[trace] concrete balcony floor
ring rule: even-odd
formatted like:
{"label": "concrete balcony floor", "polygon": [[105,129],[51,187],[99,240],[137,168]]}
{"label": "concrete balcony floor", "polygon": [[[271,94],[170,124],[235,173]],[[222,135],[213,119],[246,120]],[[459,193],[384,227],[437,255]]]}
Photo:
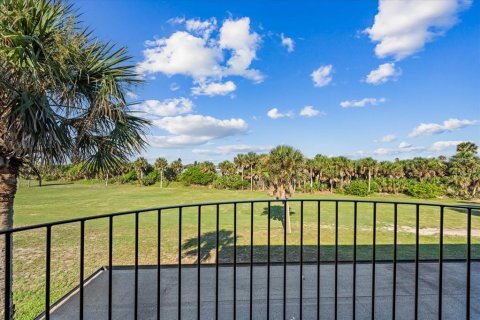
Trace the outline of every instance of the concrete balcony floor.
{"label": "concrete balcony floor", "polygon": [[[445,262],[443,269],[443,319],[465,319],[466,292],[466,264],[462,262]],[[113,319],[134,319],[134,269],[129,267],[118,267],[113,269]],[[438,262],[421,262],[419,269],[419,319],[438,319]],[[398,262],[397,267],[397,283],[396,314],[398,319],[414,319],[415,264],[410,262]],[[85,303],[84,319],[108,319],[108,270],[100,272],[87,283],[84,290]],[[141,267],[139,271],[138,319],[156,319],[157,268]],[[391,263],[376,263],[375,319],[391,319],[392,305],[392,273],[393,267]],[[161,318],[171,320],[178,319],[178,268],[165,266],[161,268]],[[356,319],[371,319],[371,263],[358,263],[357,270]],[[184,265],[182,269],[182,319],[197,319],[197,270],[195,265]],[[352,319],[352,263],[338,265],[338,319]],[[334,319],[334,264],[320,264],[320,319]],[[305,264],[303,272],[303,319],[317,319],[317,264]],[[201,302],[199,311],[202,319],[215,319],[215,266],[208,265],[201,268]],[[233,319],[233,266],[219,266],[219,319]],[[254,265],[253,270],[253,319],[266,319],[267,293],[267,265]],[[270,319],[283,319],[283,265],[275,265],[271,267],[270,288]],[[299,319],[299,302],[300,265],[287,265],[287,284],[286,319]],[[249,297],[250,270],[248,265],[237,266],[237,296],[236,311],[237,319],[249,319]],[[79,311],[79,292],[74,292],[52,309],[51,319],[77,319]],[[471,319],[480,319],[480,262],[472,262],[471,279]]]}

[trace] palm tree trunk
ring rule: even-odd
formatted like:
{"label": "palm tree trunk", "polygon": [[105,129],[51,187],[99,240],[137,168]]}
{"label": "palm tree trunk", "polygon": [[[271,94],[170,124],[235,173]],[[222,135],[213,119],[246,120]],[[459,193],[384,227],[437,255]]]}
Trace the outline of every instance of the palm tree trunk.
{"label": "palm tree trunk", "polygon": [[163,170],[161,170],[160,173],[160,179],[161,177],[160,186],[161,190],[163,187]]}
{"label": "palm tree trunk", "polygon": [[371,190],[371,174],[369,170],[368,175],[368,192],[372,191]]}
{"label": "palm tree trunk", "polygon": [[[0,165],[0,230],[9,229],[13,227],[13,207],[14,199],[17,189],[18,167],[17,165],[8,164]],[[0,318],[5,318],[5,312],[4,308],[5,302],[5,277],[11,277],[12,273],[6,275],[5,265],[6,255],[11,253],[12,248],[6,248],[5,240],[5,235],[0,240]],[[13,302],[10,296],[11,305],[10,310],[13,310]],[[12,264],[9,269],[12,270]],[[12,289],[10,286],[10,293]],[[13,313],[11,316],[13,320]]]}

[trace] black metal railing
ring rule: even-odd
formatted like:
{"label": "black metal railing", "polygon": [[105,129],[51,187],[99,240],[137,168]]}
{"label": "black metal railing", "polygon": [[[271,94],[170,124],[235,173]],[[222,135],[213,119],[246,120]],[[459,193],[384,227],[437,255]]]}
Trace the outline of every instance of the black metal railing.
{"label": "black metal railing", "polygon": [[[79,224],[79,266],[78,293],[79,299],[78,314],[80,319],[84,319],[85,300],[84,284],[86,280],[85,273],[85,247],[86,224],[93,221],[104,220],[108,223],[108,265],[105,269],[108,273],[108,319],[113,319],[114,306],[112,300],[115,288],[113,278],[114,262],[114,221],[121,216],[134,216],[134,264],[133,268],[134,280],[134,319],[139,318],[139,266],[139,239],[140,235],[139,220],[141,215],[148,213],[156,214],[157,225],[156,236],[156,316],[160,320],[162,300],[161,290],[162,254],[162,217],[166,211],[176,210],[178,218],[178,254],[176,264],[178,270],[177,287],[178,293],[177,318],[182,319],[182,270],[187,265],[182,262],[184,247],[182,232],[186,226],[183,224],[185,215],[197,214],[196,223],[196,255],[197,281],[196,285],[197,305],[197,318],[201,319],[200,308],[202,303],[200,270],[203,265],[210,265],[215,268],[215,304],[214,313],[208,317],[217,319],[222,316],[219,312],[219,269],[223,264],[219,257],[221,232],[220,227],[221,208],[228,207],[233,220],[232,259],[227,262],[232,267],[233,287],[232,310],[231,319],[237,319],[237,270],[240,264],[249,268],[249,306],[248,311],[249,319],[257,318],[253,312],[254,280],[254,266],[258,263],[263,263],[267,269],[265,306],[267,319],[271,319],[271,269],[273,265],[283,265],[283,287],[281,293],[283,301],[282,318],[287,317],[287,265],[295,264],[299,266],[299,306],[298,315],[300,320],[305,317],[303,304],[304,284],[302,280],[305,265],[316,265],[317,278],[315,283],[316,299],[315,318],[319,320],[322,313],[320,300],[322,284],[320,275],[323,262],[333,264],[334,290],[334,319],[339,315],[339,264],[352,263],[352,319],[357,315],[357,266],[361,263],[371,263],[371,318],[375,319],[376,276],[379,246],[377,240],[379,206],[391,206],[393,210],[393,243],[391,247],[393,257],[389,261],[392,265],[392,303],[391,318],[395,319],[397,312],[397,264],[403,260],[409,260],[414,266],[414,318],[418,319],[421,306],[419,303],[419,263],[425,260],[432,262],[431,256],[423,260],[420,255],[420,226],[421,208],[428,207],[438,211],[439,235],[437,262],[438,262],[438,319],[442,318],[444,263],[452,257],[445,257],[444,244],[445,210],[459,210],[466,213],[466,249],[462,256],[453,258],[466,264],[465,295],[465,319],[472,319],[471,312],[472,262],[479,257],[472,258],[472,215],[478,216],[479,206],[361,200],[303,199],[290,199],[288,200],[271,200],[237,201],[169,206],[108,214],[21,227],[0,231],[0,236],[4,237],[6,251],[5,258],[5,302],[4,306],[6,320],[10,320],[12,313],[12,284],[16,280],[15,275],[11,278],[14,255],[13,237],[31,230],[45,230],[45,280],[44,311],[41,316],[50,320],[52,303],[51,294],[51,275],[52,235],[59,226]],[[272,204],[280,205],[283,210],[283,219],[287,217],[287,205],[295,205],[299,207],[299,257],[294,260],[288,258],[288,240],[289,234],[283,221],[283,243],[276,248],[276,259],[272,260],[271,222],[272,218]],[[413,259],[399,257],[398,224],[399,206],[412,208],[415,218],[414,255]],[[215,244],[213,248],[215,255],[214,263],[202,263],[202,215],[206,208],[213,210],[215,217]],[[345,204],[353,204],[353,226],[353,245],[348,248],[353,253],[345,258],[339,235],[339,206]],[[255,233],[254,208],[259,204],[266,205],[266,247],[264,251],[267,260],[255,261],[254,255],[255,245],[254,237],[265,232]],[[321,217],[324,207],[328,203],[332,205],[332,210],[334,217],[334,241],[333,254],[330,250],[326,258],[322,258],[321,252],[324,248],[321,242]],[[249,216],[250,239],[248,260],[244,257],[239,261],[237,239],[239,206],[248,206]],[[366,259],[364,250],[358,253],[358,224],[361,217],[358,209],[360,205],[369,205],[371,217],[371,251]],[[312,234],[317,245],[310,246],[315,254],[305,252],[304,243],[311,240],[304,238],[305,216],[314,221],[307,226],[316,229]],[[307,212],[305,204],[314,209]],[[277,256],[281,252],[280,262]]]}

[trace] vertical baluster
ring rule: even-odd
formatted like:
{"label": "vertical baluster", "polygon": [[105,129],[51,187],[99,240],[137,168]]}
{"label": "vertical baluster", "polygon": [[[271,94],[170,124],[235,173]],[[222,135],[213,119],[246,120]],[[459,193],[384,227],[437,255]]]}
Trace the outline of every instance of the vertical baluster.
{"label": "vertical baluster", "polygon": [[372,252],[372,284],[371,311],[371,319],[374,320],[375,318],[375,298],[376,276],[376,228],[377,204],[375,201],[373,204],[373,227]]}
{"label": "vertical baluster", "polygon": [[111,215],[109,218],[109,244],[108,249],[109,247],[108,260],[108,319],[111,320],[112,318],[112,299],[113,279],[112,275],[113,269],[112,271],[113,263],[113,218]]}
{"label": "vertical baluster", "polygon": [[139,213],[135,211],[135,250],[134,255],[135,255],[134,259],[135,266],[134,264],[135,269],[134,280],[134,319],[138,319],[138,294],[139,290],[138,281],[138,271],[139,243]]}
{"label": "vertical baluster", "polygon": [[317,200],[317,289],[317,320],[321,319],[320,318],[320,287],[321,273],[320,266],[321,254],[320,250],[321,242],[321,223],[320,216],[321,206],[321,202]]}
{"label": "vertical baluster", "polygon": [[[45,319],[48,320],[50,319],[50,295],[51,273],[51,227],[49,224],[46,228],[46,266],[45,270],[46,274],[45,287]],[[6,275],[4,276],[8,276],[10,275]]]}
{"label": "vertical baluster", "polygon": [[415,243],[415,304],[414,315],[415,319],[418,319],[418,311],[419,289],[419,239],[420,217],[420,205],[416,203],[416,222]]}
{"label": "vertical baluster", "polygon": [[250,299],[249,308],[249,316],[250,320],[252,320],[253,316],[253,251],[254,249],[253,244],[254,238],[253,240],[254,234],[253,235],[254,227],[254,204],[255,203],[251,202],[250,211],[250,273],[249,282],[250,280],[249,287],[249,296],[250,294],[249,301]]}
{"label": "vertical baluster", "polygon": [[334,281],[335,285],[334,294],[334,304],[335,302],[334,309],[334,318],[337,319],[338,315],[338,300],[337,302],[338,296],[338,224],[339,218],[338,220],[339,210],[339,205],[338,201],[335,201],[335,251],[334,272]]}
{"label": "vertical baluster", "polygon": [[81,219],[80,224],[80,281],[79,288],[80,286],[79,308],[79,316],[80,320],[83,320],[84,314],[84,259],[85,249],[84,245],[85,229],[85,221]]}
{"label": "vertical baluster", "polygon": [[4,317],[5,315],[5,320],[10,320],[11,312],[12,314],[11,308],[12,302],[11,304],[12,275],[12,268],[11,270],[12,262],[12,244],[11,240],[12,236],[12,233],[8,232],[4,234],[5,238],[5,294],[5,312]]}
{"label": "vertical baluster", "polygon": [[396,293],[397,285],[396,281],[397,277],[397,240],[398,216],[397,212],[398,207],[396,202],[394,205],[394,233],[393,264],[393,278],[392,299],[392,320],[395,320],[396,316]]}
{"label": "vertical baluster", "polygon": [[201,316],[201,207],[199,204],[198,208],[197,225],[197,319],[200,320]]}
{"label": "vertical baluster", "polygon": [[299,278],[300,284],[300,289],[299,287],[300,292],[299,315],[300,320],[304,319],[303,318],[303,234],[304,212],[304,203],[302,200],[300,204],[301,205],[300,212],[300,265],[300,274]]}
{"label": "vertical baluster", "polygon": [[182,255],[182,207],[179,207],[178,216],[178,304],[177,308],[178,316],[178,320],[181,320],[182,308],[182,264],[181,266]]}
{"label": "vertical baluster", "polygon": [[283,319],[286,320],[286,306],[287,302],[286,295],[287,263],[287,232],[286,228],[287,210],[287,200],[283,200],[284,206],[284,224],[283,228],[284,233],[283,256],[283,306]]}
{"label": "vertical baluster", "polygon": [[443,293],[443,241],[444,225],[444,208],[442,205],[440,208],[440,223],[439,256],[439,276],[438,297],[438,319],[441,320],[442,318]]}
{"label": "vertical baluster", "polygon": [[357,264],[357,206],[358,204],[356,200],[354,203],[354,231],[353,240],[354,244],[353,253],[353,286],[352,303],[352,319],[356,319],[356,286]]}
{"label": "vertical baluster", "polygon": [[267,225],[268,223],[267,232],[267,320],[271,319],[270,318],[270,267],[271,269],[270,260],[270,249],[271,241],[270,237],[271,233],[271,225],[270,221],[271,215],[271,203],[269,200],[268,204],[268,208]]}
{"label": "vertical baluster", "polygon": [[217,204],[216,207],[216,232],[215,253],[215,319],[218,319],[219,295],[219,204]]}
{"label": "vertical baluster", "polygon": [[235,320],[236,318],[236,298],[237,268],[237,217],[237,203],[234,203],[234,243],[233,264],[233,319]]}
{"label": "vertical baluster", "polygon": [[471,292],[471,223],[472,209],[470,208],[468,209],[467,226],[467,262],[466,260],[467,265],[467,269],[466,290],[466,319],[469,320],[470,318],[470,314]]}
{"label": "vertical baluster", "polygon": [[162,223],[161,218],[162,211],[160,208],[157,212],[157,320],[160,320],[161,316],[161,227]]}

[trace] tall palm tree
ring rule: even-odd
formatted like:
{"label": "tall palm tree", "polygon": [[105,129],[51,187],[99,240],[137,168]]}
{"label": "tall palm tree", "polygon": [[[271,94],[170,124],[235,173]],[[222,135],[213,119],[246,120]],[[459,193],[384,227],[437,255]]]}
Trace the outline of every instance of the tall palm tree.
{"label": "tall palm tree", "polygon": [[163,178],[164,172],[168,166],[168,161],[164,158],[162,157],[158,157],[160,158],[157,158],[154,164],[155,168],[160,172],[160,188],[163,188]]}
{"label": "tall palm tree", "polygon": [[378,165],[377,161],[370,157],[362,159],[358,161],[358,164],[359,170],[361,174],[366,174],[368,181],[368,192],[372,191],[371,190],[371,180],[373,176],[374,178],[378,170]]}
{"label": "tall palm tree", "polygon": [[[144,127],[148,122],[129,113],[124,94],[131,85],[139,82],[134,65],[128,65],[129,58],[125,48],[118,49],[95,38],[80,25],[70,5],[60,0],[1,0],[0,5],[0,203],[0,229],[12,228],[13,221],[13,206],[19,169],[28,163],[62,163],[77,156],[91,170],[104,171],[117,166],[141,150],[144,145]],[[0,317],[4,318],[4,289],[5,271],[5,249],[4,241],[0,242]]]}
{"label": "tall palm tree", "polygon": [[139,174],[139,179],[142,180],[146,171],[148,170],[149,165],[147,161],[144,157],[140,157],[134,162],[134,166],[137,173],[138,176]]}
{"label": "tall palm tree", "polygon": [[[301,172],[303,164],[303,156],[300,151],[290,146],[280,145],[270,151],[268,162],[268,166],[270,175],[269,178],[273,188],[273,193],[277,199],[287,199],[293,196],[295,190],[295,186],[298,176]],[[285,202],[286,208],[285,207],[286,214],[284,218],[285,227],[288,233],[291,233],[290,212],[288,202]]]}
{"label": "tall palm tree", "polygon": [[246,167],[250,168],[249,169],[250,186],[250,190],[253,191],[254,170],[258,162],[258,156],[257,154],[253,152],[249,152],[245,157]]}
{"label": "tall palm tree", "polygon": [[235,165],[231,162],[227,160],[223,161],[218,164],[218,167],[223,177],[224,176],[229,176],[235,173]]}
{"label": "tall palm tree", "polygon": [[235,157],[234,158],[234,163],[237,168],[237,169],[241,174],[241,179],[243,182],[244,178],[244,170],[247,165],[246,155],[244,154],[239,154]]}
{"label": "tall palm tree", "polygon": [[179,177],[183,170],[184,166],[183,166],[181,158],[177,158],[179,159],[172,161],[172,164],[171,162],[170,166],[175,174],[176,177]]}

